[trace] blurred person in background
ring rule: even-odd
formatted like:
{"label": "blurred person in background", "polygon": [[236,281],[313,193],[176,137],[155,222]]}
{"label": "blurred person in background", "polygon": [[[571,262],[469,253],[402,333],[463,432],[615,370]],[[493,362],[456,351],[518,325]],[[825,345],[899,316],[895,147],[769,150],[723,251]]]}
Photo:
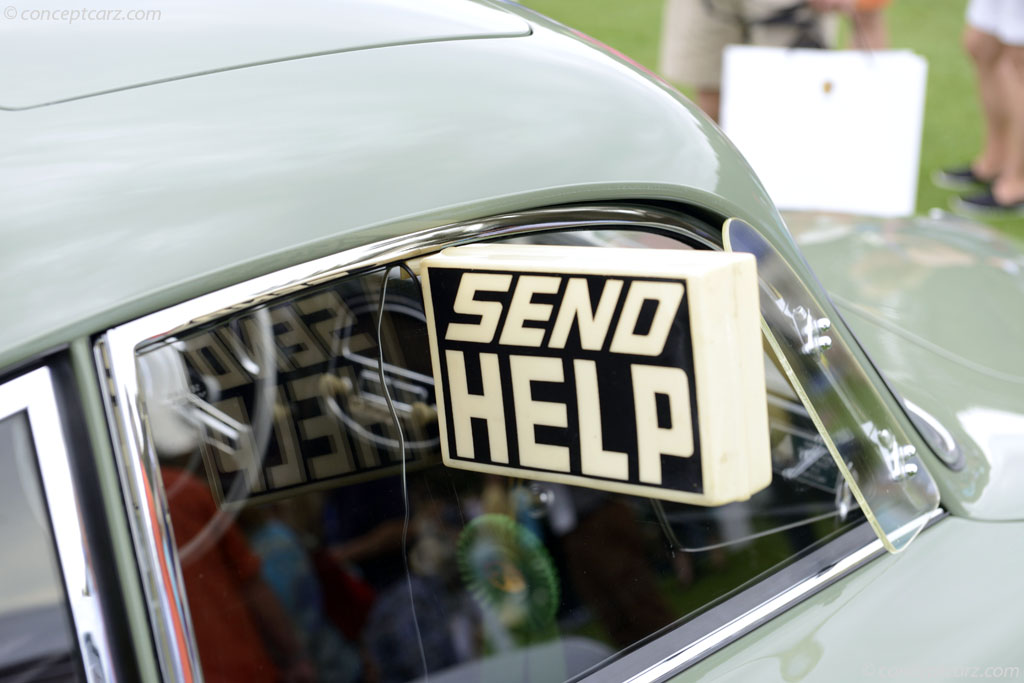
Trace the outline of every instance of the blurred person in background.
{"label": "blurred person in background", "polygon": [[[308,658],[288,613],[261,574],[261,560],[251,549],[233,514],[218,506],[205,481],[191,473],[192,468],[170,464],[168,454],[162,453],[161,473],[185,583],[192,628],[201,659],[204,680],[211,683],[313,683],[316,679],[315,667]],[[186,463],[188,454],[179,460]]]}
{"label": "blurred person in background", "polygon": [[885,21],[884,8],[889,4],[889,0],[809,0],[809,4],[816,10],[820,12],[839,12],[849,16],[852,30],[852,48],[862,50],[879,50],[888,48],[888,33]]}
{"label": "blurred person in background", "polygon": [[854,46],[861,49],[882,49],[888,44],[882,9],[889,0],[666,0],[661,45],[661,72],[668,80],[695,87],[697,105],[717,122],[719,115],[723,49],[730,44],[741,44],[781,47],[826,48],[834,46],[836,31],[833,12],[844,12],[851,16]]}
{"label": "blurred person in background", "polygon": [[954,207],[963,213],[976,214],[1009,214],[1024,215],[1024,0],[970,0],[967,10],[964,45],[977,73],[978,89],[984,117],[984,142],[979,154],[967,165],[938,171],[933,178],[937,185],[949,189],[976,192],[954,201]]}

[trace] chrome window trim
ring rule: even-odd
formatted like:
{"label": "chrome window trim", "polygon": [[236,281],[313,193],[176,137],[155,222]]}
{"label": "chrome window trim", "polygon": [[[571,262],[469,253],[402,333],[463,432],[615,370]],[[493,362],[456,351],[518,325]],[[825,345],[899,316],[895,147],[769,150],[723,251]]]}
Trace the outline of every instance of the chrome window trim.
{"label": "chrome window trim", "polygon": [[[444,248],[465,243],[560,230],[638,229],[665,234],[708,248],[721,250],[720,237],[713,233],[705,233],[686,216],[651,207],[594,205],[547,208],[427,229],[351,249],[236,284],[110,329],[98,339],[94,348],[105,402],[145,593],[151,609],[150,621],[164,679],[203,681],[186,601],[184,584],[169,523],[168,510],[156,462],[147,456],[137,405],[139,397],[134,354],[138,346],[226,316],[238,310],[263,303],[353,273],[401,261],[409,261]],[[779,611],[793,603],[789,600],[777,603]],[[869,552],[851,566],[856,566],[871,556]],[[704,639],[679,652],[688,652]]]}
{"label": "chrome window trim", "polygon": [[111,652],[91,563],[88,540],[85,536],[83,516],[72,475],[67,443],[55,394],[56,390],[50,369],[42,367],[0,384],[0,420],[26,412],[39,469],[42,488],[52,528],[65,590],[84,672],[88,681],[116,681],[116,672],[112,666]]}

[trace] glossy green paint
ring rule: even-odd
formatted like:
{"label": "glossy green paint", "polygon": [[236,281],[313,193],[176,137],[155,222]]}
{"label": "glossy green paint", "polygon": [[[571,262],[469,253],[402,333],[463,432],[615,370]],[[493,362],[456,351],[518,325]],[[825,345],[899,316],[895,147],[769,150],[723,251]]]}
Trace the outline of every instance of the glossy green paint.
{"label": "glossy green paint", "polygon": [[[267,63],[390,45],[529,34],[529,23],[506,12],[483,5],[454,0],[434,0],[428,4],[414,0],[376,0],[372,3],[307,0],[284,7],[278,4],[225,0],[211,3],[200,0],[178,0],[171,6],[157,8],[130,2],[111,2],[99,8],[67,8],[67,14],[55,17],[50,12],[61,12],[64,7],[8,7],[0,27],[0,63],[17,66],[0,72],[0,109],[22,109],[162,81]],[[120,20],[102,19],[116,12]],[[154,14],[135,16],[140,11]]]}
{"label": "glossy green paint", "polygon": [[965,456],[965,467],[957,473],[943,466],[929,468],[940,484],[944,505],[953,512],[979,519],[1020,519],[1024,514],[1024,469],[1024,326],[1024,245],[986,227],[948,216],[882,221],[847,216],[793,215],[787,219],[800,245],[846,319],[881,370],[903,396],[924,409],[949,430]]}
{"label": "glossy green paint", "polygon": [[4,112],[0,136],[6,153],[0,161],[0,240],[4,245],[0,275],[0,368],[29,355],[186,299],[288,265],[415,229],[541,205],[600,199],[660,198],[702,205],[724,216],[737,215],[781,233],[781,221],[748,167],[717,129],[674,91],[574,37],[537,25],[529,37],[462,40],[369,49],[202,75],[24,111]]}
{"label": "glossy green paint", "polygon": [[[413,42],[403,25],[416,16],[370,0],[350,0],[382,28],[373,42],[384,45],[192,75],[27,110],[4,112],[0,137],[8,153],[0,161],[0,239],[4,246],[0,276],[0,369],[21,359],[196,296],[274,270],[373,241],[447,223],[540,206],[581,201],[658,200],[697,206],[723,218],[735,215],[758,227],[807,283],[816,281],[769,199],[746,162],[721,132],[679,93],[621,55],[520,6],[501,4],[530,22],[529,36],[501,37],[502,22],[494,20],[492,37]],[[232,17],[196,6],[189,20],[207,28]],[[906,429],[910,425],[893,398],[883,390],[881,398]],[[813,293],[826,312],[832,307],[819,287]],[[240,26],[237,41],[262,34]],[[483,2],[468,7],[495,11],[500,4]],[[94,46],[121,54],[117,42]],[[837,316],[834,334],[845,334]]]}
{"label": "glossy green paint", "polygon": [[1016,675],[990,676],[1018,680],[1024,673],[1024,652],[1020,647],[1020,610],[1024,592],[1019,577],[1024,557],[1024,524],[983,522],[947,517],[923,532],[906,554],[886,555],[765,624],[676,677],[674,681],[781,681],[954,680],[983,677],[986,667],[1018,667]]}

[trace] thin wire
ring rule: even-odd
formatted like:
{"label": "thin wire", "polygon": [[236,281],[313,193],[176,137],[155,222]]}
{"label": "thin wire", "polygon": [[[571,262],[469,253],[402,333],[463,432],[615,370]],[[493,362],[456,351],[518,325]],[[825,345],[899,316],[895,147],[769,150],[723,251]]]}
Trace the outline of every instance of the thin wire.
{"label": "thin wire", "polygon": [[392,271],[397,267],[412,275],[418,287],[419,284],[412,272],[405,264],[389,265],[385,270],[381,287],[377,318],[378,374],[385,400],[397,432],[399,453],[401,460],[401,470],[402,492],[405,506],[402,535],[402,551],[403,563],[406,568],[406,574],[411,610],[416,631],[419,651],[424,674],[424,680],[429,680],[429,676],[425,654],[425,649],[417,615],[407,549],[407,544],[411,515],[411,509],[408,488],[406,465],[405,440],[399,417],[393,403],[387,384],[384,372],[384,353],[382,339],[382,325],[388,279]]}
{"label": "thin wire", "polygon": [[[449,468],[444,468],[447,480],[451,486],[456,503],[457,510],[460,517],[460,521],[465,525],[466,520],[460,499],[459,500],[458,489],[453,480]],[[405,261],[396,264],[412,281],[416,287],[419,293],[421,301],[424,301],[422,285],[418,276],[408,265]],[[440,435],[437,440],[440,441]]]}
{"label": "thin wire", "polygon": [[687,547],[680,545],[676,550],[690,553],[703,552],[738,544],[814,523],[820,521],[832,518],[839,515],[839,511],[834,511],[791,523],[741,537],[733,540],[696,547]]}
{"label": "thin wire", "polygon": [[422,285],[418,276],[405,262],[400,262],[397,266],[408,275],[413,282],[419,292],[421,301],[423,301],[423,292]]}
{"label": "thin wire", "polygon": [[702,552],[738,544],[814,523],[841,515],[838,510],[815,516],[748,535],[732,540],[703,546],[689,547],[684,545],[678,538],[675,533],[660,501],[651,499],[651,503],[655,516],[673,551],[680,552],[695,553]]}

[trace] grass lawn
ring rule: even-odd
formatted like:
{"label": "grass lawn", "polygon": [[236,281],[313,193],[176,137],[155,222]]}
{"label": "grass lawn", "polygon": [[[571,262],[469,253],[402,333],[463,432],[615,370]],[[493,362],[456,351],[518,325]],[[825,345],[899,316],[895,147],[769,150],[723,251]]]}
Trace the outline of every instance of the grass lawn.
{"label": "grass lawn", "polygon": [[[891,46],[898,48],[909,48],[925,57],[929,64],[928,84],[917,205],[918,212],[923,213],[934,207],[948,209],[953,194],[933,186],[929,178],[935,169],[963,163],[972,158],[981,145],[981,119],[972,70],[960,43],[966,0],[893,0],[887,12]],[[657,66],[663,0],[523,0],[525,4],[566,24],[577,28],[622,51],[656,71]],[[998,227],[1017,236],[1024,236],[1024,219],[992,221]]]}

